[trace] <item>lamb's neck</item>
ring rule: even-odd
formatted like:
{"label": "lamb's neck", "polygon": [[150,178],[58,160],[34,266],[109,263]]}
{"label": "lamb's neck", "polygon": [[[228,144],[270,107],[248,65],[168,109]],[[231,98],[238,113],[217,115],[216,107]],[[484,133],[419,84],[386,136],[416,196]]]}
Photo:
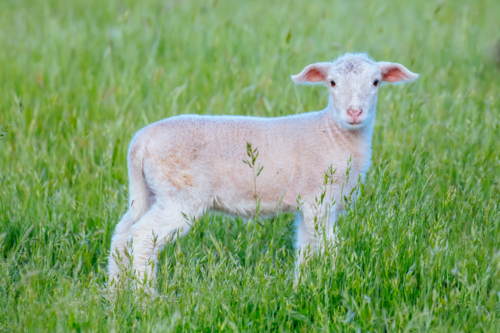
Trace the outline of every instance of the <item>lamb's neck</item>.
{"label": "lamb's neck", "polygon": [[360,128],[348,128],[344,125],[340,124],[336,118],[331,110],[327,109],[322,111],[325,123],[336,136],[340,136],[339,140],[340,139],[344,139],[349,141],[353,141],[367,148],[371,148],[372,136],[373,136],[374,122],[373,120],[367,120],[370,122]]}
{"label": "lamb's neck", "polygon": [[344,126],[337,121],[334,116],[333,113],[328,110],[324,110],[323,119],[324,117],[325,124],[332,140],[332,145],[348,151],[353,158],[354,166],[357,166],[359,171],[363,173],[367,171],[371,161],[372,149],[372,139],[374,126],[374,122],[372,119],[369,123],[358,129],[351,129]]}

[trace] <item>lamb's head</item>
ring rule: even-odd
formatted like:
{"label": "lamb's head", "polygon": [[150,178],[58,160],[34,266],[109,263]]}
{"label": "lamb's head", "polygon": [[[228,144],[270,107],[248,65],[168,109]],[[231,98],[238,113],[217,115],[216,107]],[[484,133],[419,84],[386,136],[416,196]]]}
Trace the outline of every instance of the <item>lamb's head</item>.
{"label": "lamb's head", "polygon": [[296,75],[292,75],[292,80],[299,84],[323,84],[328,87],[330,95],[329,108],[341,126],[351,129],[360,128],[374,121],[376,110],[378,87],[385,82],[396,84],[414,81],[418,78],[418,74],[413,73],[400,64],[387,62],[376,62],[364,54],[346,54],[331,62],[322,62],[309,65],[303,71]]}

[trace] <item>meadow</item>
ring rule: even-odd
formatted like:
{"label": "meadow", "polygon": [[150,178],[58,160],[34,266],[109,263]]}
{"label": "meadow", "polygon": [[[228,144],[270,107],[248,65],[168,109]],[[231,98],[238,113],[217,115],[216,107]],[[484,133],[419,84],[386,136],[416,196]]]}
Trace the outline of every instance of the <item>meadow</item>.
{"label": "meadow", "polygon": [[[267,1],[49,0],[5,0],[0,2],[0,257],[0,331],[33,332],[155,332],[218,331],[289,332],[498,332],[500,325],[500,71],[499,0],[455,1]],[[272,117],[324,109],[328,95],[322,87],[295,86],[289,77],[311,63],[332,60],[346,52],[367,52],[376,60],[400,62],[421,76],[414,84],[381,87],[373,143],[373,165],[361,189],[358,203],[340,217],[339,228],[343,240],[336,259],[329,255],[312,259],[299,286],[293,287],[295,253],[293,215],[287,214],[251,223],[210,213],[197,221],[188,236],[164,248],[159,265],[158,296],[154,300],[127,289],[112,302],[106,295],[106,267],[112,233],[127,205],[128,191],[126,156],[129,141],[137,130],[152,122],[179,114],[228,114]]]}

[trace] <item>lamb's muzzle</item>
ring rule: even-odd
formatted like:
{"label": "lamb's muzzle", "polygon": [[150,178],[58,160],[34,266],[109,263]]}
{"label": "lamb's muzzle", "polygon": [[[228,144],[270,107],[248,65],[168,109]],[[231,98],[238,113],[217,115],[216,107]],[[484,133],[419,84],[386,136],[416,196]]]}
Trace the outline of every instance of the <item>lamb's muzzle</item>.
{"label": "lamb's muzzle", "polygon": [[[115,255],[121,257],[125,267],[129,264],[125,251],[128,244],[132,244],[133,268],[138,276],[154,280],[155,270],[148,262],[156,263],[158,251],[175,237],[187,233],[190,227],[184,215],[195,219],[211,210],[252,218],[256,210],[254,174],[242,160],[246,159],[246,146],[248,142],[259,150],[259,163],[265,167],[257,181],[257,193],[261,198],[260,215],[274,215],[279,207],[280,211],[297,211],[297,263],[304,261],[304,249],[309,246],[313,251],[321,247],[322,239],[333,242],[337,240],[335,221],[342,209],[341,191],[349,193],[356,185],[359,178],[364,179],[371,162],[371,145],[379,82],[397,83],[414,81],[418,76],[399,64],[383,62],[376,63],[364,54],[347,54],[334,61],[309,65],[300,74],[292,76],[294,82],[304,84],[324,83],[330,93],[328,106],[322,111],[277,118],[267,118],[232,116],[179,116],[159,121],[144,128],[135,135],[130,145],[128,159],[130,190],[129,209],[117,226],[112,241],[108,267],[110,281],[116,279],[121,271]],[[336,170],[333,176],[338,180],[331,185],[323,204],[315,206],[315,198],[321,195],[325,172]],[[316,219],[321,223],[320,233],[316,232],[314,221],[320,214],[323,218]],[[345,177],[349,161],[351,161],[349,178]],[[301,198],[300,208],[296,206],[299,194]]]}

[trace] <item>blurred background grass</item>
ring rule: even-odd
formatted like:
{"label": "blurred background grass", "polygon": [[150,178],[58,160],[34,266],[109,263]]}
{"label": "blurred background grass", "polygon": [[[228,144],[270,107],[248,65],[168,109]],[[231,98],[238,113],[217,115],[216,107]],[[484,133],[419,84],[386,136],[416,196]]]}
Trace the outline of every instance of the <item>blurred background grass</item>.
{"label": "blurred background grass", "polygon": [[[468,1],[174,1],[62,1],[0,1],[0,125],[10,126],[0,144],[0,330],[9,331],[185,331],[189,330],[312,331],[498,331],[500,305],[500,168],[499,119],[500,71],[495,48],[499,39],[500,2],[492,0]],[[322,109],[326,105],[327,91],[319,87],[295,87],[288,77],[312,62],[331,60],[346,52],[367,52],[376,60],[400,62],[421,76],[415,84],[381,88],[373,145],[373,165],[357,207],[342,217],[339,224],[344,241],[335,268],[329,256],[312,262],[305,282],[295,291],[292,287],[294,261],[292,216],[284,215],[257,225],[210,215],[199,221],[189,236],[163,251],[159,284],[160,296],[153,303],[126,292],[115,304],[103,298],[108,250],[113,229],[125,209],[127,197],[126,151],[133,133],[153,121],[184,113],[278,116]]]}

